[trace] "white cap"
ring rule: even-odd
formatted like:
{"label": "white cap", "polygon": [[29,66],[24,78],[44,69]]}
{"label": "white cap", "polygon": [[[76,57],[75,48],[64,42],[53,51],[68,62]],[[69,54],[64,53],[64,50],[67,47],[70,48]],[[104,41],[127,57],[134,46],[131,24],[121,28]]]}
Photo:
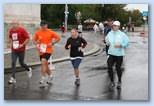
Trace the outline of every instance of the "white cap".
{"label": "white cap", "polygon": [[119,21],[115,21],[114,20],[113,25],[120,26],[120,22]]}

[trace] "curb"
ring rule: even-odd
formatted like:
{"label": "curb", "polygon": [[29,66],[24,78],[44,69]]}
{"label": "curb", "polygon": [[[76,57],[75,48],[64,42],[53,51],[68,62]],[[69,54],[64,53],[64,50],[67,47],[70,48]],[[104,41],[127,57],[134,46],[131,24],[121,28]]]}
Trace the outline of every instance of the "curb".
{"label": "curb", "polygon": [[[84,53],[84,55],[85,57],[96,53],[100,50],[100,47],[99,46],[95,44],[93,49],[91,49],[91,50]],[[67,61],[71,60],[70,59],[70,57],[68,56],[65,57],[57,59],[53,59],[52,63],[57,63]],[[34,62],[32,63],[26,64],[31,67],[35,67],[41,64],[41,62]],[[11,68],[5,68],[4,71],[4,73],[11,73]],[[25,70],[23,68],[18,66],[16,69],[16,72],[20,72],[21,70]]]}

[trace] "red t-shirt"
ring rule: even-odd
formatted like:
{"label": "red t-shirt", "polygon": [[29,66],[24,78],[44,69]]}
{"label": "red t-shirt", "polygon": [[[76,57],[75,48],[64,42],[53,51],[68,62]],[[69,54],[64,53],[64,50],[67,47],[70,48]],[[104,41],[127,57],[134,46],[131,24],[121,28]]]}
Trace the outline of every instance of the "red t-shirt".
{"label": "red t-shirt", "polygon": [[12,51],[15,52],[21,52],[25,51],[25,46],[24,46],[20,48],[18,47],[21,43],[22,45],[26,39],[29,39],[29,36],[27,32],[24,28],[20,27],[16,28],[18,29],[11,28],[13,29],[10,29],[9,33],[9,37],[12,41]]}
{"label": "red t-shirt", "polygon": [[62,33],[63,32],[65,32],[65,27],[63,25],[61,28]]}

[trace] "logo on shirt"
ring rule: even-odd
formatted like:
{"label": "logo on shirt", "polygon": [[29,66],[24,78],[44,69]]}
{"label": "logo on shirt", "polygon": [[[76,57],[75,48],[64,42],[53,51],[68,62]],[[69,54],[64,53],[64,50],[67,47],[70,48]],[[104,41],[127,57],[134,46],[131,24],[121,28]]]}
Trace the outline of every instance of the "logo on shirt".
{"label": "logo on shirt", "polygon": [[12,40],[18,40],[18,34],[17,33],[13,33],[12,36]]}

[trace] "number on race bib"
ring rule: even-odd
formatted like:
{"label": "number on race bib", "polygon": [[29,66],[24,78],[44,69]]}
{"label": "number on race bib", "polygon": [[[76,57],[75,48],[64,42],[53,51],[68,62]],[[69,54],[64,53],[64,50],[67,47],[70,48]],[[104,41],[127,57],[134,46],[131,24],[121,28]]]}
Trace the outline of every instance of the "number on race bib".
{"label": "number on race bib", "polygon": [[46,52],[47,46],[46,44],[40,44],[40,52],[45,53]]}
{"label": "number on race bib", "polygon": [[13,33],[12,36],[12,40],[17,40],[18,38],[17,33]]}
{"label": "number on race bib", "polygon": [[19,47],[19,41],[13,41],[13,47],[14,49],[18,49]]}

